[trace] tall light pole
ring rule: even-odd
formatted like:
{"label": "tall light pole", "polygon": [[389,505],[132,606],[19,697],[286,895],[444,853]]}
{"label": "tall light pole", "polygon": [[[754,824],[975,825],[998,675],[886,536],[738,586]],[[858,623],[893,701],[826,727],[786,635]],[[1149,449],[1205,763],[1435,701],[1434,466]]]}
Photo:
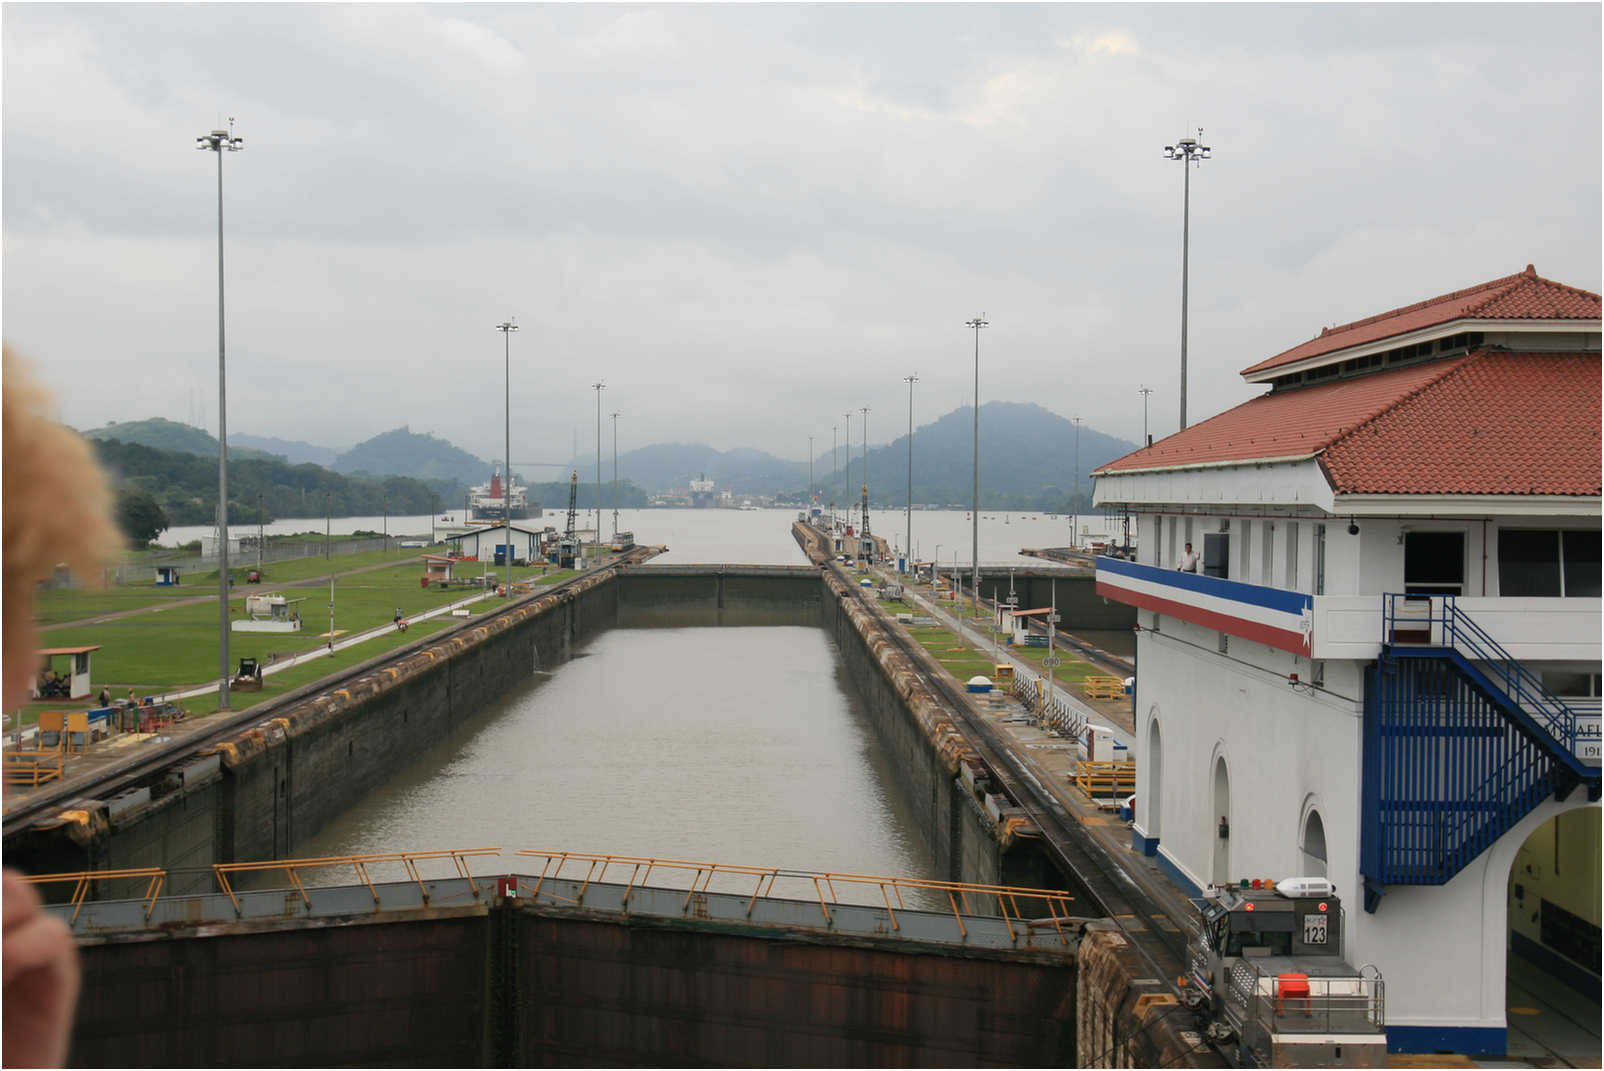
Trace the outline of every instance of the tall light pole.
{"label": "tall light pole", "polygon": [[808,462],[809,466],[809,488],[807,501],[808,507],[808,523],[812,522],[811,510],[814,504],[814,436],[809,436]]}
{"label": "tall light pole", "polygon": [[844,451],[846,455],[845,484],[845,502],[846,524],[850,527],[852,508],[851,476],[850,431],[850,423],[851,411],[844,413],[844,438],[845,442]]}
{"label": "tall light pole", "polygon": [[972,585],[978,599],[979,582],[978,545],[978,412],[979,408],[978,393],[978,346],[979,332],[982,328],[989,327],[989,323],[983,314],[964,324],[974,331],[974,407],[973,430],[972,547]]}
{"label": "tall light pole", "polygon": [[839,464],[837,452],[839,425],[832,425],[832,474],[831,478],[832,488],[830,504],[831,515],[830,520],[832,530],[835,522],[833,489],[835,481],[839,475]]}
{"label": "tall light pole", "polygon": [[219,558],[219,637],[220,667],[218,710],[230,710],[229,690],[230,672],[230,623],[228,549],[227,447],[226,424],[226,370],[224,277],[223,154],[243,149],[243,139],[232,135],[232,116],[227,130],[216,129],[196,139],[196,149],[217,153],[218,221],[218,275],[219,405],[218,435],[219,447],[219,498],[217,515]]}
{"label": "tall light pole", "polygon": [[907,495],[905,515],[906,531],[906,541],[905,552],[910,563],[912,562],[911,515],[911,498],[913,463],[912,447],[913,443],[913,385],[918,379],[915,373],[902,378],[909,384],[908,462],[907,483]]}
{"label": "tall light pole", "polygon": [[605,382],[599,381],[591,385],[596,390],[597,418],[596,427],[597,431],[596,460],[596,486],[597,490],[595,535],[598,545],[600,541],[601,470],[601,451],[600,447],[601,435],[601,392],[605,387]]}
{"label": "tall light pole", "polygon": [[[1191,165],[1211,158],[1211,148],[1200,144],[1197,139],[1183,138],[1175,144],[1164,148],[1166,158],[1182,162],[1185,178],[1183,184],[1183,274],[1181,328],[1181,364],[1179,413],[1179,426],[1182,431],[1187,427],[1186,407],[1187,389],[1187,345],[1189,246],[1189,180]],[[1199,138],[1203,131],[1199,128]]]}
{"label": "tall light pole", "polygon": [[867,490],[868,464],[867,460],[868,446],[868,415],[870,408],[865,406],[860,409],[863,416],[863,460],[864,464],[863,483],[863,494],[865,501],[867,497]]}
{"label": "tall light pole", "polygon": [[1145,386],[1139,387],[1139,392],[1143,397],[1144,419],[1144,429],[1143,433],[1142,446],[1150,445],[1150,437],[1148,429],[1148,410],[1149,396],[1153,393],[1153,389]]}
{"label": "tall light pole", "polygon": [[512,473],[510,457],[510,334],[518,331],[514,317],[495,326],[504,336],[504,448],[505,480],[503,486],[505,554],[505,598],[510,600],[512,596],[511,568],[513,543],[510,525],[510,503],[512,480]]}
{"label": "tall light pole", "polygon": [[1078,503],[1080,492],[1079,442],[1080,427],[1082,423],[1082,418],[1076,416],[1071,418],[1075,426],[1074,449],[1074,467],[1075,479],[1071,502],[1072,508],[1072,520],[1071,547],[1078,547]]}
{"label": "tall light pole", "polygon": [[611,414],[613,429],[613,486],[612,490],[613,506],[613,531],[615,544],[618,538],[618,490],[617,419],[620,413],[614,410]]}

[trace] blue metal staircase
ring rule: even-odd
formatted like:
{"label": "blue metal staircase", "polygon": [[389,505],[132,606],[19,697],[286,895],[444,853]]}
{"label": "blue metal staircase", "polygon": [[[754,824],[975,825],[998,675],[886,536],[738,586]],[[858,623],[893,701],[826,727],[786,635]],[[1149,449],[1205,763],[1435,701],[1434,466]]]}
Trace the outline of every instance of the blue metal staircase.
{"label": "blue metal staircase", "polygon": [[1548,796],[1564,798],[1580,785],[1596,800],[1600,789],[1598,718],[1569,707],[1462,611],[1451,596],[1416,597],[1384,595],[1382,656],[1367,672],[1364,729],[1361,865],[1366,887],[1365,910],[1374,911],[1388,884],[1445,884]]}

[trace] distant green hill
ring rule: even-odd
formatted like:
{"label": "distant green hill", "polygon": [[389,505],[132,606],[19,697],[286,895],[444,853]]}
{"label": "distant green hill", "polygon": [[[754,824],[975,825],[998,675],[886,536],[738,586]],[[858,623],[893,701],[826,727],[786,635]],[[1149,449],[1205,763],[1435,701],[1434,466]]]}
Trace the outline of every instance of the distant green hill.
{"label": "distant green hill", "polygon": [[413,433],[405,426],[381,434],[355,446],[338,456],[331,467],[338,472],[348,474],[364,473],[379,476],[394,475],[426,480],[447,479],[470,485],[484,483],[490,478],[491,465],[445,440],[430,435]]}
{"label": "distant green hill", "polygon": [[[460,499],[462,485],[449,481],[428,482],[400,477],[365,479],[342,475],[313,464],[291,465],[280,459],[239,458],[231,451],[229,470],[230,522],[246,524],[257,520],[259,502],[263,518],[343,516],[378,515],[386,509],[391,516],[426,514]],[[165,450],[104,437],[93,442],[98,457],[119,487],[139,488],[153,494],[173,525],[211,524],[215,521],[218,484],[217,460],[181,450]]]}
{"label": "distant green hill", "polygon": [[311,463],[327,467],[333,463],[339,454],[339,450],[296,440],[288,440],[276,437],[241,433],[230,433],[231,454],[235,444],[263,451],[283,458],[292,464]]}
{"label": "distant green hill", "polygon": [[[1070,499],[1075,486],[1076,424],[1035,404],[990,402],[980,408],[980,499],[982,508],[1060,511],[1089,508],[1091,485],[1088,475],[1094,468],[1137,449],[1137,444],[1104,434],[1083,423],[1079,431],[1080,500],[1077,508]],[[974,409],[963,406],[915,430],[913,454],[913,502],[921,504],[968,504],[972,499],[974,472]],[[907,498],[908,446],[906,434],[884,446],[870,448],[868,462],[871,505],[902,505]],[[859,500],[865,475],[861,447],[855,447],[849,476],[844,458],[840,462],[841,471],[831,474],[829,452],[815,461],[815,477],[823,502],[835,501],[838,505]],[[786,493],[798,493],[794,484]]]}
{"label": "distant green hill", "polygon": [[[116,423],[82,433],[89,439],[110,439],[151,447],[155,449],[176,451],[217,458],[218,442],[214,436],[199,428],[157,417],[144,420]],[[280,455],[230,441],[230,458],[254,458],[286,460]]]}

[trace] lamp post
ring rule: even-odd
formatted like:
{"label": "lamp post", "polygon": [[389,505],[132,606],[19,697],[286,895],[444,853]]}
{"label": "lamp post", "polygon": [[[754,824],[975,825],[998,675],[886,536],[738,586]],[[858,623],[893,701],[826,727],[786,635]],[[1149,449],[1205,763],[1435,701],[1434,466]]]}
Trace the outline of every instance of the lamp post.
{"label": "lamp post", "polygon": [[217,514],[219,558],[219,637],[220,667],[218,710],[230,710],[229,690],[230,670],[230,617],[229,594],[226,404],[226,370],[224,272],[223,154],[243,150],[243,139],[232,135],[232,116],[227,130],[216,129],[196,139],[196,149],[217,153],[218,223],[218,271],[219,405],[218,433],[219,449],[219,497]]}
{"label": "lamp post", "polygon": [[911,557],[912,553],[911,524],[911,498],[913,463],[912,447],[913,443],[913,385],[918,379],[915,373],[902,378],[909,384],[909,402],[907,494],[905,514],[906,540],[905,552]]}
{"label": "lamp post", "polygon": [[[863,509],[866,511],[868,468],[867,458],[868,448],[868,415],[870,408],[865,406],[860,408],[863,418],[863,461],[864,465],[863,480],[863,496],[864,504]],[[865,512],[862,518],[864,524],[867,524],[867,517]]]}
{"label": "lamp post", "polygon": [[[1164,148],[1166,158],[1182,162],[1185,177],[1183,184],[1183,275],[1181,319],[1181,340],[1179,426],[1181,430],[1186,429],[1188,288],[1189,256],[1189,180],[1191,165],[1211,158],[1210,146],[1201,145],[1197,139],[1183,138],[1175,144]],[[1199,138],[1203,131],[1199,128]]]}
{"label": "lamp post", "polygon": [[846,455],[845,484],[845,504],[846,524],[850,527],[852,510],[851,477],[850,429],[851,411],[844,413],[844,451]]}
{"label": "lamp post", "polygon": [[596,543],[600,543],[601,485],[601,451],[600,447],[601,437],[601,391],[605,389],[605,383],[601,380],[591,385],[596,392],[597,417],[596,422],[596,485],[597,491],[595,533]]}
{"label": "lamp post", "polygon": [[978,599],[979,572],[978,559],[978,438],[978,346],[979,332],[982,328],[989,327],[989,323],[983,314],[964,324],[974,331],[974,404],[973,429],[972,546],[972,585]]}
{"label": "lamp post", "polygon": [[1080,492],[1079,441],[1079,435],[1082,418],[1076,416],[1071,418],[1075,426],[1074,451],[1074,467],[1075,479],[1071,502],[1072,508],[1071,548],[1078,548],[1078,503]]}
{"label": "lamp post", "polygon": [[809,466],[809,488],[807,500],[807,521],[811,524],[813,520],[811,513],[814,502],[814,436],[809,436],[808,460]]}
{"label": "lamp post", "polygon": [[830,504],[830,521],[832,532],[835,524],[834,507],[834,498],[833,493],[834,485],[839,473],[839,464],[837,454],[837,446],[839,425],[832,425],[832,474],[831,478],[832,488]]}
{"label": "lamp post", "polygon": [[613,531],[615,544],[618,538],[618,490],[617,419],[620,414],[617,410],[611,413],[613,429],[613,485],[612,489],[613,507]]}
{"label": "lamp post", "polygon": [[326,561],[331,561],[332,497],[330,492],[326,491],[325,495],[326,515],[326,524],[325,557]]}
{"label": "lamp post", "polygon": [[1145,447],[1152,444],[1148,430],[1148,410],[1149,396],[1153,393],[1153,389],[1145,386],[1139,387],[1139,392],[1143,397],[1144,421],[1144,427],[1142,445]]}
{"label": "lamp post", "polygon": [[503,500],[505,551],[505,588],[504,597],[510,600],[512,596],[511,564],[512,560],[512,542],[510,524],[510,502],[512,475],[510,456],[510,334],[518,331],[514,317],[495,326],[504,335],[504,448],[505,480],[503,486]]}

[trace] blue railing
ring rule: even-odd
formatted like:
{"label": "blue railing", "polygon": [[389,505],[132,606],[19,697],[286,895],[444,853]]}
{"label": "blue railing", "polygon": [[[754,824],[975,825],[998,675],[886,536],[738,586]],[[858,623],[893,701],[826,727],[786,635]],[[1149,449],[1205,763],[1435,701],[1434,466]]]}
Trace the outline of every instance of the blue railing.
{"label": "blue railing", "polygon": [[1383,646],[1414,642],[1453,649],[1478,665],[1480,672],[1570,755],[1577,752],[1577,712],[1552,693],[1539,678],[1511,655],[1467,614],[1457,609],[1454,596],[1416,596],[1394,593],[1384,594]]}

